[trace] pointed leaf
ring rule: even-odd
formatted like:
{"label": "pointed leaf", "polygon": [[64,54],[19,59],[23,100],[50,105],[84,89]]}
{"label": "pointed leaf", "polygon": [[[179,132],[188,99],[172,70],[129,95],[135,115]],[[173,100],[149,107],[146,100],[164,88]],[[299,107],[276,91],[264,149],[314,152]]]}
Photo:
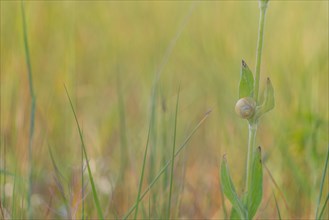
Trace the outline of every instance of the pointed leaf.
{"label": "pointed leaf", "polygon": [[262,188],[263,182],[262,162],[261,159],[261,149],[259,146],[255,152],[253,164],[252,169],[252,174],[251,183],[248,187],[247,196],[246,203],[247,201],[248,217],[250,219],[252,219],[256,213],[262,199],[262,195],[263,187]]}
{"label": "pointed leaf", "polygon": [[242,62],[241,70],[240,74],[239,91],[239,98],[248,97],[252,97],[253,93],[254,81],[253,75],[251,71],[243,59]]}
{"label": "pointed leaf", "polygon": [[267,78],[266,86],[265,90],[264,99],[264,113],[269,111],[273,109],[275,105],[274,95],[274,91],[270,78]]}
{"label": "pointed leaf", "polygon": [[266,87],[265,86],[264,97],[262,103],[257,109],[256,114],[256,118],[258,118],[260,117],[267,112],[273,109],[275,105],[274,92],[274,91],[270,78],[267,78]]}
{"label": "pointed leaf", "polygon": [[242,202],[239,198],[237,194],[234,186],[230,176],[228,167],[227,162],[225,157],[224,155],[221,165],[221,182],[223,191],[226,196],[230,201],[232,205],[236,210],[238,213],[241,219],[245,219],[247,215],[247,211],[244,206]]}

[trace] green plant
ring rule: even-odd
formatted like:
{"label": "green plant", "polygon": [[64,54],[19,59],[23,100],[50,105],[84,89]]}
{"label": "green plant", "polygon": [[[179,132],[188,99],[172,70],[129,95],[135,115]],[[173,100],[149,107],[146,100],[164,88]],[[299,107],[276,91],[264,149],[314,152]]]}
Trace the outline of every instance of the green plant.
{"label": "green plant", "polygon": [[316,208],[315,219],[321,219],[324,212],[327,206],[327,205],[329,198],[329,193],[327,194],[323,207],[322,206],[321,210],[319,214],[319,209],[323,192],[323,186],[324,184],[327,171],[329,158],[329,145],[328,148],[326,158],[325,164],[323,172],[321,181],[319,194]]}
{"label": "green plant", "polygon": [[28,182],[27,199],[27,203],[28,219],[31,219],[33,215],[31,204],[32,186],[33,162],[32,151],[35,122],[35,112],[36,98],[33,85],[32,70],[29,47],[28,43],[27,28],[25,12],[24,3],[25,2],[21,1],[21,9],[22,15],[23,31],[24,45],[26,60],[27,67],[28,69],[29,89],[31,101],[30,125],[29,137],[28,150]]}
{"label": "green plant", "polygon": [[[92,191],[92,195],[94,199],[94,201],[96,208],[98,216],[98,219],[104,219],[103,214],[98,196],[95,185],[94,180],[89,163],[89,161],[85,144],[81,128],[71,99],[69,95],[68,91],[65,85],[64,86],[71,108],[77,127],[81,143],[82,153],[86,162],[88,174],[91,186]],[[82,212],[82,216],[84,215]]]}
{"label": "green plant", "polygon": [[223,192],[232,204],[231,219],[237,218],[244,219],[252,219],[256,213],[262,199],[262,188],[263,180],[261,152],[261,148],[256,146],[256,137],[257,129],[261,116],[274,108],[274,91],[270,80],[268,77],[263,95],[260,99],[259,92],[259,85],[261,61],[263,42],[265,15],[269,0],[259,0],[260,15],[256,59],[256,63],[255,78],[252,72],[243,60],[242,63],[239,87],[239,99],[236,105],[235,110],[240,117],[248,120],[249,126],[249,134],[246,172],[245,189],[245,193],[240,197],[238,196],[231,178],[229,172],[226,156],[224,156],[221,165],[221,181]]}

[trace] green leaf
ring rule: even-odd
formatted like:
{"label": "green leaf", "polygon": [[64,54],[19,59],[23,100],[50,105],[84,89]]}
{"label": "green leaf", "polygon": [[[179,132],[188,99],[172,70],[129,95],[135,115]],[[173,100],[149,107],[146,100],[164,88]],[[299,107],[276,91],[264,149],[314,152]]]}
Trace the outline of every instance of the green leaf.
{"label": "green leaf", "polygon": [[[231,211],[230,219],[233,220],[239,220],[242,218],[240,218],[238,213],[234,207],[233,207]],[[242,200],[242,202],[246,208],[247,199],[246,194],[246,193],[242,195],[240,200]]]}
{"label": "green leaf", "polygon": [[267,78],[266,86],[264,92],[262,104],[260,105],[256,111],[256,117],[260,117],[267,112],[273,109],[275,105],[274,92],[274,91],[270,78]]}
{"label": "green leaf", "polygon": [[253,96],[254,84],[254,80],[253,75],[251,71],[243,59],[242,61],[241,71],[240,73],[239,92],[239,98],[247,97],[251,97]]}
{"label": "green leaf", "polygon": [[236,209],[237,212],[241,219],[246,219],[247,217],[247,211],[242,202],[239,198],[237,194],[233,183],[230,176],[228,167],[225,155],[224,156],[221,165],[221,180],[222,188],[224,193],[231,203],[234,209]]}
{"label": "green leaf", "polygon": [[230,220],[240,220],[241,219],[237,211],[236,210],[235,208],[234,210],[234,206],[231,211]]}
{"label": "green leaf", "polygon": [[246,202],[247,202],[248,218],[252,219],[256,213],[262,199],[263,183],[262,160],[261,162],[261,149],[259,146],[255,152],[255,154],[252,169],[252,174],[251,183],[248,187]]}

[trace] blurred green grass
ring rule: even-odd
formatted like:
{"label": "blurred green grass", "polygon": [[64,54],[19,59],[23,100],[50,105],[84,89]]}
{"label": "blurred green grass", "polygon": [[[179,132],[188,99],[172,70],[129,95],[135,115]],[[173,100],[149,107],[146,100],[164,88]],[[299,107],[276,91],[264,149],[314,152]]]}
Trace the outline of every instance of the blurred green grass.
{"label": "blurred green grass", "polygon": [[[170,42],[177,32],[178,26],[190,7],[191,2],[123,2],[115,1],[85,2],[27,1],[26,6],[27,25],[36,99],[36,120],[33,161],[34,169],[33,180],[34,208],[39,217],[45,217],[46,208],[50,207],[49,218],[58,216],[63,204],[60,200],[53,177],[54,173],[47,147],[51,146],[59,167],[74,192],[72,202],[79,201],[78,184],[80,153],[80,143],[63,84],[69,88],[81,125],[103,208],[109,217],[122,216],[135,200],[149,120],[151,91],[155,73]],[[159,93],[156,108],[157,143],[157,159],[156,171],[160,169],[161,158],[170,159],[175,101],[178,85],[181,85],[180,110],[178,114],[177,143],[181,143],[192,128],[207,110],[212,109],[212,114],[179,157],[175,174],[176,196],[180,196],[179,217],[222,218],[223,214],[218,181],[218,161],[223,153],[227,153],[234,180],[239,186],[241,193],[247,146],[247,124],[234,114],[241,59],[245,59],[250,67],[254,68],[258,21],[258,3],[254,1],[198,2],[172,52],[160,78],[158,89]],[[316,203],[328,140],[328,1],[271,1],[267,12],[262,69],[262,81],[269,75],[273,83],[276,95],[276,108],[264,118],[259,128],[258,143],[263,146],[267,165],[285,196],[289,207],[284,206],[282,197],[277,196],[283,218],[310,218],[314,216]],[[6,159],[1,155],[1,167],[25,177],[26,173],[30,102],[25,60],[20,6],[19,2],[1,1],[1,153]],[[119,184],[121,158],[120,113],[117,78],[120,74],[128,152],[126,157],[130,164],[124,173],[124,182]],[[258,218],[276,217],[275,202],[271,191],[277,192],[268,176],[264,174],[264,195]],[[7,209],[11,211],[12,196],[3,192],[13,186],[13,178],[7,176],[5,185],[1,175],[1,194]],[[166,202],[167,190],[155,189],[158,199],[154,216]],[[90,190],[87,185],[86,211],[90,216],[95,217]],[[16,215],[25,215],[24,209],[19,209],[24,193],[16,193]],[[149,202],[146,198],[142,205],[147,211]],[[23,192],[25,186],[23,180],[18,188]]]}

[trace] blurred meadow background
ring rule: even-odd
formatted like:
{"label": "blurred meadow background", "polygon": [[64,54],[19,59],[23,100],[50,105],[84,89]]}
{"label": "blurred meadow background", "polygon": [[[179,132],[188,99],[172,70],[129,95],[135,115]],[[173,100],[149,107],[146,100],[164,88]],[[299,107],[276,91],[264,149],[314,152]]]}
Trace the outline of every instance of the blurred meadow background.
{"label": "blurred meadow background", "polygon": [[[158,174],[166,162],[170,161],[174,139],[176,99],[180,88],[176,135],[176,150],[180,147],[207,112],[211,112],[175,159],[171,213],[172,218],[194,218],[223,219],[231,207],[220,191],[219,166],[222,156],[226,154],[232,176],[239,193],[243,193],[247,147],[247,121],[241,119],[233,112],[238,96],[238,84],[242,58],[254,70],[259,10],[257,1],[205,1],[199,2],[177,1],[28,1],[24,4],[34,92],[36,99],[34,134],[32,140],[32,159],[28,156],[31,104],[28,73],[24,48],[21,1],[1,1],[1,113],[0,184],[1,218],[27,218],[27,194],[31,195],[31,209],[33,218],[98,218],[87,170],[83,170],[84,188],[81,182],[81,143],[77,127],[64,86],[65,84],[72,100],[81,127],[91,169],[104,218],[122,218],[136,201],[146,143],[149,135],[149,144],[142,193]],[[276,108],[262,119],[258,132],[257,143],[262,146],[263,162],[270,172],[264,169],[264,188],[262,202],[256,219],[278,218],[274,196],[275,194],[283,219],[301,218],[306,219],[314,218],[328,143],[328,1],[273,1],[269,3],[266,20],[260,86],[264,85],[266,77],[271,78],[275,90]],[[139,208],[139,218],[154,218],[167,216],[170,172],[169,166],[141,202]],[[29,164],[32,164],[32,187],[28,187]],[[324,195],[328,194],[329,180],[325,179]],[[328,207],[323,215],[329,218]]]}

